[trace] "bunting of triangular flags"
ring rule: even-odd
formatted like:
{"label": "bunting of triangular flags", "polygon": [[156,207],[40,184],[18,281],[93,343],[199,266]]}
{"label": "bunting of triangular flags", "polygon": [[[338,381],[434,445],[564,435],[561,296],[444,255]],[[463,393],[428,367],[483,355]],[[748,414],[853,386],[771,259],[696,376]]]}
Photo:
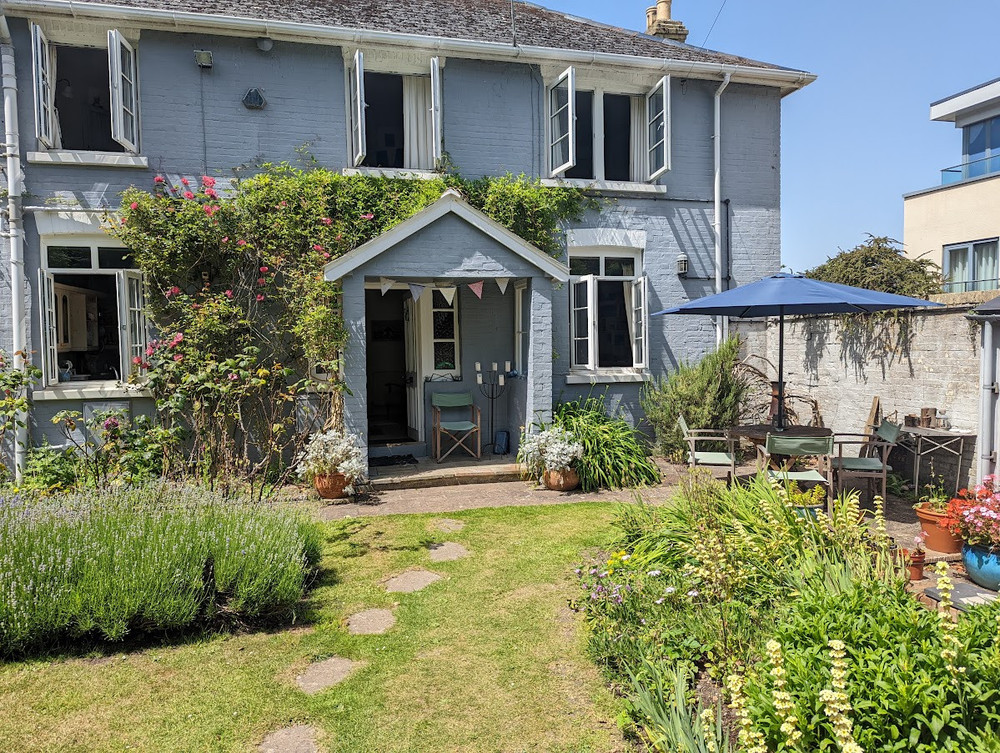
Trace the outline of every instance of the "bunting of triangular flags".
{"label": "bunting of triangular flags", "polygon": [[388,278],[382,277],[379,281],[381,293],[383,296],[392,288],[396,281]]}
{"label": "bunting of triangular flags", "polygon": [[507,277],[499,277],[495,279],[496,283],[501,293],[501,295],[505,295],[506,290],[509,282],[511,278]]}
{"label": "bunting of triangular flags", "polygon": [[456,291],[456,287],[453,286],[443,287],[436,288],[442,295],[445,299],[448,304],[451,305],[454,299]]}
{"label": "bunting of triangular flags", "polygon": [[484,282],[483,281],[479,281],[474,283],[469,283],[468,286],[476,296],[480,299],[482,298]]}
{"label": "bunting of triangular flags", "polygon": [[408,284],[409,289],[414,301],[418,301],[421,295],[424,291],[427,286],[423,285],[412,283]]}

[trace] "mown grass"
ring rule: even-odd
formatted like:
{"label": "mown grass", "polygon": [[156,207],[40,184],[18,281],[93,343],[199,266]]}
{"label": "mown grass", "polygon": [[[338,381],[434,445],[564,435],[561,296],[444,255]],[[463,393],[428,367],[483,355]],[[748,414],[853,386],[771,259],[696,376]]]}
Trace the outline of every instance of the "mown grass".
{"label": "mown grass", "polygon": [[[0,749],[24,751],[82,750],[201,751],[251,751],[267,733],[296,722],[318,727],[323,751],[552,751],[570,753],[624,750],[614,720],[619,708],[584,653],[584,637],[577,618],[565,605],[577,590],[571,571],[584,552],[604,544],[615,505],[597,503],[533,508],[485,509],[447,515],[467,523],[463,531],[445,534],[434,529],[431,515],[367,518],[323,524],[323,567],[308,605],[305,622],[283,631],[232,635],[204,635],[127,652],[39,658],[0,666]],[[297,689],[294,677],[312,661],[337,655],[366,663],[346,681],[316,696],[306,696]],[[382,636],[349,636],[343,625],[350,613],[373,607],[394,607],[398,624]],[[441,574],[444,579],[415,594],[387,594],[380,581],[416,565]],[[473,552],[469,558],[447,563],[429,563],[426,545],[436,541],[457,541]]]}

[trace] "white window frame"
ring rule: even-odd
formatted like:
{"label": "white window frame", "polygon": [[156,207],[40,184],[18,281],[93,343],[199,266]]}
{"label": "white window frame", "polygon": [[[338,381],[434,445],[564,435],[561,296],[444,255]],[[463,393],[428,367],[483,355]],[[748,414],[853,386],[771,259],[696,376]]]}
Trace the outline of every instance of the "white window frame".
{"label": "white window frame", "polygon": [[435,56],[431,60],[430,68],[431,76],[431,94],[432,106],[430,115],[432,139],[433,161],[433,168],[441,167],[444,155],[443,122],[443,85],[442,68],[440,58]]}
{"label": "white window frame", "polygon": [[530,309],[528,315],[529,319],[526,323],[523,311],[525,295],[527,291],[527,281],[520,281],[514,284],[514,367],[520,376],[527,376],[527,338],[530,331]]}
{"label": "white window frame", "polygon": [[54,83],[52,79],[52,48],[39,25],[31,23],[35,115],[36,135],[39,144],[48,149],[55,148],[56,123],[54,97]]}
{"label": "white window frame", "polygon": [[[547,90],[546,123],[547,160],[550,165],[550,177],[558,177],[576,165],[576,75],[574,66],[570,66],[564,71],[559,76]],[[553,154],[556,144],[564,140],[568,140],[568,147],[567,161],[559,165],[553,165]],[[554,110],[553,99],[554,93],[561,86],[565,86],[567,93],[567,104],[558,110]],[[568,131],[564,134],[556,134],[553,127],[559,116],[566,109],[568,116]]]}
{"label": "white window frame", "polygon": [[[456,284],[452,304],[450,309],[434,307],[434,295],[435,289],[431,287],[427,289],[417,302],[419,308],[417,320],[421,323],[422,335],[420,339],[423,356],[423,373],[432,380],[436,380],[450,378],[456,381],[461,380],[462,374],[461,351],[460,286]],[[433,312],[453,310],[454,316],[454,339],[446,338],[435,338],[433,327]],[[435,369],[434,346],[435,342],[454,342],[455,350],[455,369]]]}
{"label": "white window frame", "polygon": [[[943,247],[942,274],[946,288],[953,286],[948,292],[964,292],[982,290],[994,290],[1000,288],[1000,238],[987,238],[973,241],[950,245]],[[994,244],[997,257],[998,277],[990,280],[979,280],[977,276],[978,262],[976,251],[981,245]],[[952,254],[957,251],[966,251],[966,272],[965,279],[952,281],[949,279],[952,272]],[[990,285],[993,287],[981,287],[985,285]]]}
{"label": "white window frame", "polygon": [[[640,374],[645,372],[649,363],[649,335],[648,280],[643,271],[641,250],[630,248],[593,247],[575,247],[570,250],[570,261],[575,257],[600,258],[600,267],[597,274],[581,275],[571,275],[569,289],[570,335],[570,373],[609,374]],[[632,328],[633,363],[631,367],[600,367],[597,314],[597,295],[599,282],[632,283],[630,294],[625,295],[625,302],[629,308],[626,314]],[[631,276],[606,275],[606,264],[608,259],[632,259],[635,271]],[[586,363],[577,362],[576,345],[580,339],[588,339],[588,358]],[[587,333],[577,332],[576,311],[586,307],[588,326]],[[587,283],[587,302],[585,307],[576,305],[576,287],[578,283]]]}
{"label": "white window frame", "polygon": [[[137,154],[139,150],[140,129],[138,68],[135,49],[116,28],[108,31],[108,54],[109,58],[111,126],[112,138],[131,152]],[[132,136],[127,133],[126,124],[130,118],[132,122]],[[127,61],[122,61],[127,52]]]}
{"label": "white window frame", "polygon": [[[648,181],[655,181],[671,169],[672,150],[671,145],[672,140],[671,129],[671,79],[669,75],[661,78],[659,82],[646,94],[646,109],[647,135],[646,140]],[[661,111],[655,114],[651,113],[651,101],[659,94],[663,97],[663,106]],[[654,157],[657,147],[663,144],[663,163],[658,165],[654,164]],[[655,130],[662,131],[662,139],[653,143],[653,137],[654,125],[658,123]]]}
{"label": "white window frame", "polygon": [[[149,342],[150,324],[145,313],[145,287],[142,273],[136,269],[103,268],[99,267],[99,248],[125,248],[110,241],[108,237],[53,236],[42,239],[39,278],[40,303],[39,308],[43,381],[43,388],[61,384],[58,375],[58,352],[54,283],[54,275],[115,277],[116,281],[117,305],[119,332],[119,380],[94,380],[90,383],[73,383],[74,387],[94,383],[124,383],[135,370],[132,358],[137,355],[143,357]],[[77,247],[90,247],[92,265],[88,268],[49,266],[48,248],[64,246]],[[138,337],[133,337],[133,332],[138,333]]]}
{"label": "white window frame", "polygon": [[353,63],[348,70],[348,76],[350,140],[354,167],[360,167],[367,155],[366,130],[365,96],[364,67],[364,53],[360,50],[355,50]]}

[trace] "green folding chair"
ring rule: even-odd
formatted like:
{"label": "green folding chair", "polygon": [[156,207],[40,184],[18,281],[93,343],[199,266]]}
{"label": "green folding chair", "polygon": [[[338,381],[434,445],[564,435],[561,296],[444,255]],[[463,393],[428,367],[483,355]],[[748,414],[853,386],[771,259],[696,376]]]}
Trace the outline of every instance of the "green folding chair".
{"label": "green folding chair", "polygon": [[[837,434],[834,441],[837,450],[832,460],[832,464],[838,492],[843,491],[846,479],[864,479],[868,485],[876,481],[881,481],[881,496],[885,499],[887,487],[887,477],[892,468],[889,462],[889,454],[897,443],[902,427],[889,421],[883,420],[872,434]],[[844,448],[858,445],[858,456],[844,456]]]}
{"label": "green folding chair", "polygon": [[[480,409],[475,405],[471,391],[461,393],[433,393],[431,399],[433,414],[433,448],[434,456],[438,463],[457,449],[462,448],[477,459],[481,459],[481,418]],[[442,420],[442,409],[457,409],[466,407],[470,409],[469,420]],[[442,437],[447,437],[454,441],[453,445],[442,455]]]}
{"label": "green folding chair", "polygon": [[[770,479],[788,482],[794,481],[798,483],[809,482],[822,483],[826,485],[829,497],[832,493],[833,485],[831,462],[834,440],[833,435],[817,437],[808,437],[767,433],[762,457]],[[818,461],[818,468],[799,471],[790,470],[794,460],[801,457],[816,457]],[[779,456],[788,460],[778,460]]]}
{"label": "green folding chair", "polygon": [[[699,466],[712,467],[727,467],[729,471],[729,481],[735,478],[736,466],[735,439],[724,434],[721,430],[713,429],[690,429],[683,415],[678,416],[678,425],[682,432],[684,440],[688,445],[688,463],[692,469]],[[713,451],[697,450],[697,445],[704,442],[726,443],[726,451]]]}

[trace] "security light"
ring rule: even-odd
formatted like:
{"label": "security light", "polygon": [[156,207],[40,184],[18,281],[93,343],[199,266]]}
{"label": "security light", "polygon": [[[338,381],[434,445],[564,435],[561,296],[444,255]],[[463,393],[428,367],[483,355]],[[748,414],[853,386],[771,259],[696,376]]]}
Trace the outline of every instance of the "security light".
{"label": "security light", "polygon": [[213,68],[214,61],[213,60],[213,54],[211,51],[203,50],[194,50],[195,61],[199,68],[205,69],[209,69]]}

